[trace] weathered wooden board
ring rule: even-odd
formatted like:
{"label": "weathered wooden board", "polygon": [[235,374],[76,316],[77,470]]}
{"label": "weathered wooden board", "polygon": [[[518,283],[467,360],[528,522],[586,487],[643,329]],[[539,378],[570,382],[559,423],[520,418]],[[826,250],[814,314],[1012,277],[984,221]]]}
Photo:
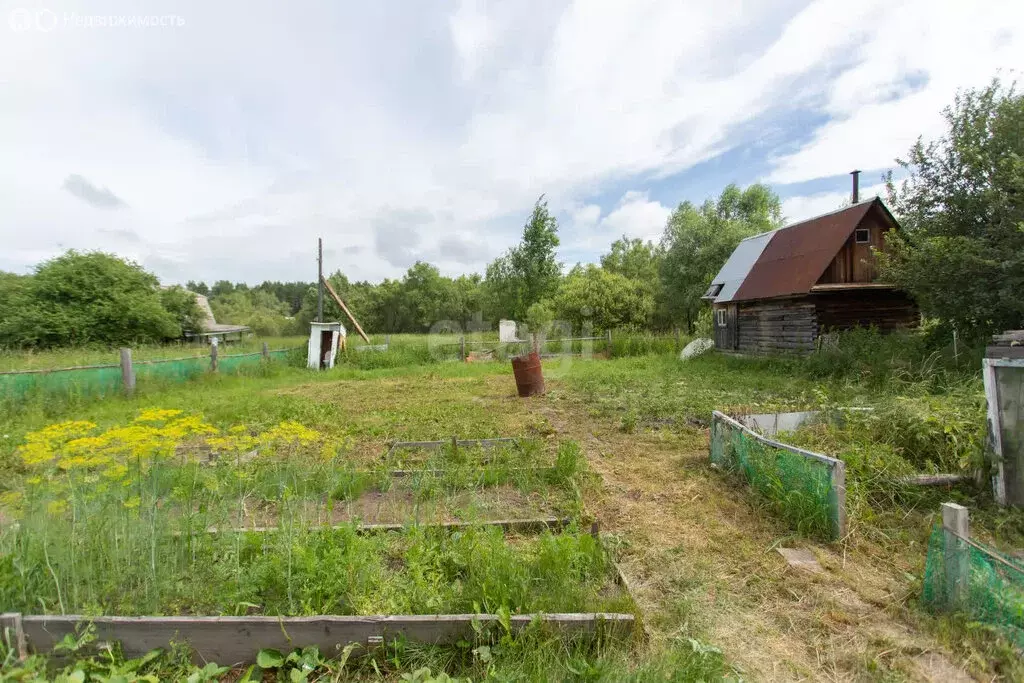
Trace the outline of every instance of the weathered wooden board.
{"label": "weathered wooden board", "polygon": [[[535,533],[546,530],[557,531],[568,527],[574,521],[569,518],[548,517],[521,519],[481,521],[460,521],[413,525],[407,524],[365,524],[355,527],[355,531],[359,534],[402,531],[414,526],[422,528],[434,528],[455,531],[479,527],[499,527],[508,532],[525,533]],[[251,527],[235,527],[219,529],[215,527],[195,531],[199,533],[217,534],[222,533],[260,533],[277,532],[278,526],[253,526]],[[319,527],[311,527],[309,531],[322,531],[346,529],[351,525],[343,524],[339,525],[326,525]]]}
{"label": "weathered wooden board", "polygon": [[[475,638],[474,624],[485,627],[499,624],[497,615],[454,614],[450,615],[403,615],[284,617],[260,616],[236,617],[114,617],[3,615],[3,623],[14,626],[19,620],[28,649],[47,653],[67,634],[75,633],[77,624],[88,622],[95,626],[97,638],[102,641],[119,641],[126,657],[138,657],[154,649],[167,647],[173,641],[191,645],[195,662],[213,661],[225,666],[252,662],[261,648],[271,648],[286,652],[296,648],[314,645],[327,657],[335,656],[348,644],[374,645],[400,637],[414,642],[444,645]],[[614,613],[569,613],[538,615],[516,615],[511,617],[511,629],[516,633],[536,620],[545,628],[563,637],[584,636],[629,637],[634,627],[634,615]]]}

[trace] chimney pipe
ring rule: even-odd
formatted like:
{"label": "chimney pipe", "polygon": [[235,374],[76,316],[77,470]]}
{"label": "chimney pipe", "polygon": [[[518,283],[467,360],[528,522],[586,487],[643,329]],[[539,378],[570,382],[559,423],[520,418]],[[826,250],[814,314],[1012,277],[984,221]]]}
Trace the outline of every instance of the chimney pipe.
{"label": "chimney pipe", "polygon": [[855,204],[859,202],[859,178],[860,170],[855,170],[851,172],[852,178],[852,203]]}

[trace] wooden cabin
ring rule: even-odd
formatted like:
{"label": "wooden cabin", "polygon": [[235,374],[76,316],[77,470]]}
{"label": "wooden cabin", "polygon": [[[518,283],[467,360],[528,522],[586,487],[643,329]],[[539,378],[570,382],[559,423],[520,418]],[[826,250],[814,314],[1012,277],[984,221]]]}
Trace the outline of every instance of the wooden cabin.
{"label": "wooden cabin", "polygon": [[746,353],[801,353],[816,350],[825,333],[871,326],[885,332],[916,327],[921,319],[918,306],[910,296],[893,285],[880,282],[875,250],[886,251],[886,235],[900,226],[878,197],[811,219],[742,240],[716,277],[703,298],[711,303],[714,313],[714,342],[717,349]]}

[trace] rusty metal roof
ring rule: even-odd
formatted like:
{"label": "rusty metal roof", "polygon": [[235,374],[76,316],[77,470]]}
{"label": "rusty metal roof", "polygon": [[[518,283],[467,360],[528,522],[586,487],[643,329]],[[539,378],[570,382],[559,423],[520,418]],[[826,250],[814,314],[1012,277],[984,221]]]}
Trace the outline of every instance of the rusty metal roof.
{"label": "rusty metal roof", "polygon": [[886,219],[896,223],[878,197],[845,208],[788,226],[771,233],[771,237],[731,298],[736,301],[778,297],[808,293],[822,275],[848,238],[869,212],[876,210],[883,211]]}

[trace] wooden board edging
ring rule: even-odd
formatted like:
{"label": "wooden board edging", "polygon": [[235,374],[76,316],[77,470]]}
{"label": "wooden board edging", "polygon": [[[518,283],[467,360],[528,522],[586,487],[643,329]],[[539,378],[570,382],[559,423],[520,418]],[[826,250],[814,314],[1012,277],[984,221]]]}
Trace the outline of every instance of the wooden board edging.
{"label": "wooden board edging", "polygon": [[718,410],[713,410],[712,429],[716,420],[723,422],[733,428],[739,430],[747,436],[773,448],[790,452],[822,463],[829,467],[829,474],[833,495],[831,503],[834,508],[834,518],[835,526],[833,540],[839,541],[846,537],[848,530],[848,525],[846,503],[846,472],[845,462],[839,459],[786,444],[767,438]]}
{"label": "wooden board edging", "polygon": [[[9,613],[0,617],[0,625],[16,628],[19,623],[24,634],[25,651],[48,652],[67,634],[74,634],[79,624],[90,623],[95,627],[98,641],[119,641],[125,658],[139,657],[154,649],[167,647],[173,641],[191,645],[193,661],[235,665],[253,662],[260,648],[272,648],[284,652],[314,644],[326,658],[337,656],[342,648],[351,643],[372,647],[397,638],[428,644],[449,645],[462,640],[475,641],[478,628],[500,628],[500,616],[487,614],[397,615],[287,617],[260,616],[224,617],[189,616],[95,617],[76,615],[22,615]],[[631,614],[610,613],[513,614],[510,619],[511,631],[516,634],[534,622],[564,637],[595,636],[628,639],[634,629],[635,616]]]}
{"label": "wooden board edging", "polygon": [[[534,533],[546,530],[559,531],[568,527],[575,521],[570,518],[547,517],[520,519],[480,521],[479,522],[463,521],[421,524],[366,524],[355,526],[355,532],[360,534],[401,531],[412,528],[432,528],[455,531],[480,527],[501,527],[505,532]],[[254,526],[220,529],[214,527],[194,532],[211,534],[228,533],[266,533],[278,531],[279,527],[273,526]],[[310,527],[310,531],[338,530],[352,528],[349,524]],[[180,536],[183,532],[176,532],[174,536]]]}

